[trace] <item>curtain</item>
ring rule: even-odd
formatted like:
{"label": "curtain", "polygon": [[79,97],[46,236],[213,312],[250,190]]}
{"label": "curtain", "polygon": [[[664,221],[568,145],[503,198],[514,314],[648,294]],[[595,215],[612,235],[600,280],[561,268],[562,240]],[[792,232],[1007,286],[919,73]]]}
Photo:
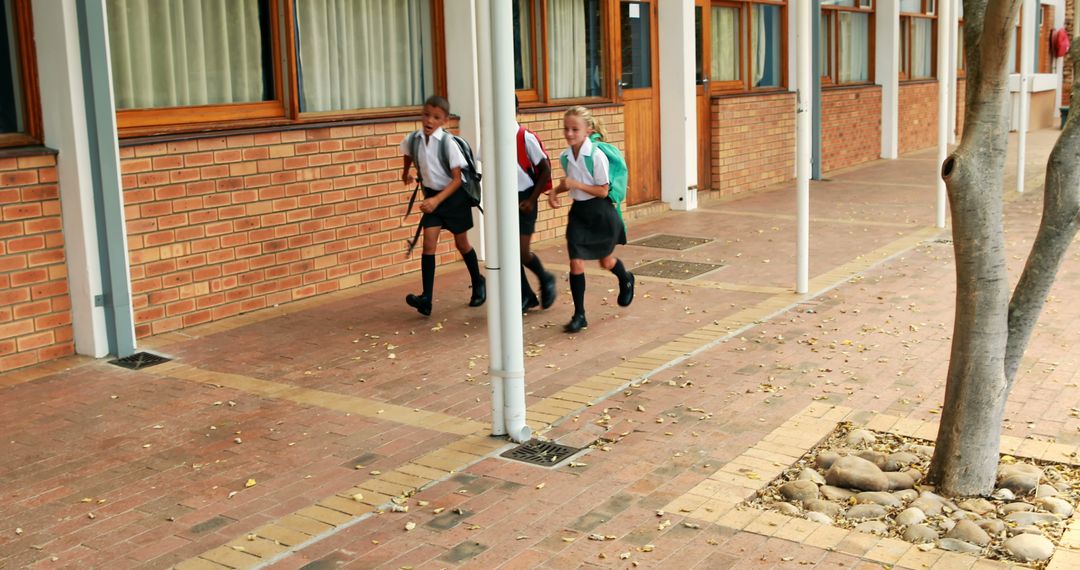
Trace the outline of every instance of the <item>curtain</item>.
{"label": "curtain", "polygon": [[911,79],[930,78],[932,73],[932,30],[933,20],[922,18],[911,18],[912,47],[911,64]]}
{"label": "curtain", "polygon": [[753,5],[751,11],[751,67],[752,87],[771,87],[780,85],[779,59],[780,11],[778,6],[770,5]]}
{"label": "curtain", "polygon": [[296,11],[302,112],[317,112],[419,105],[434,87],[429,0],[296,0]]}
{"label": "curtain", "polygon": [[587,89],[587,52],[585,39],[586,25],[584,0],[548,0],[548,35],[550,76],[549,89],[551,98],[563,98],[583,96]]}
{"label": "curtain", "polygon": [[515,89],[529,89],[533,87],[532,81],[533,59],[532,35],[533,25],[533,14],[530,8],[531,0],[514,0],[513,8],[514,28],[515,63]]}
{"label": "curtain", "polygon": [[711,32],[712,55],[710,76],[713,81],[736,81],[740,79],[740,58],[739,9],[732,7],[712,7]]}
{"label": "curtain", "polygon": [[[820,20],[819,53],[819,66],[820,75],[824,77],[832,77],[832,65],[833,43],[834,39],[832,30],[833,12],[826,10],[822,10]],[[823,5],[828,2],[822,2]]]}
{"label": "curtain", "polygon": [[264,69],[264,50],[269,50],[260,13],[260,0],[108,0],[106,5],[116,105],[118,109],[169,107],[261,101],[272,97],[272,89],[267,87],[273,74]]}
{"label": "curtain", "polygon": [[869,15],[862,13],[840,12],[838,25],[840,44],[838,72],[838,82],[843,83],[855,83],[869,81]]}

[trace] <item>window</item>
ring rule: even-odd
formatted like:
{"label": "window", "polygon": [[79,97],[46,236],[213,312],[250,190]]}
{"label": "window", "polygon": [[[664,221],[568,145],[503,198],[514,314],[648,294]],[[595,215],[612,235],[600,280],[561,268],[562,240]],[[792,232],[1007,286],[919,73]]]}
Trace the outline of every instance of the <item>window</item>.
{"label": "window", "polygon": [[930,79],[935,77],[936,29],[936,0],[900,0],[900,41],[901,55],[900,78],[909,80]]}
{"label": "window", "polygon": [[547,56],[548,68],[547,73],[547,93],[549,99],[565,99],[603,96],[603,25],[600,0],[546,0]]}
{"label": "window", "polygon": [[0,27],[3,35],[0,41],[0,146],[18,146],[40,142],[41,130],[35,71],[33,40],[28,0],[0,0]]}
{"label": "window", "polygon": [[748,91],[780,88],[784,86],[785,64],[784,44],[785,24],[785,3],[778,1],[713,2],[710,8],[710,54],[709,77],[717,91]]}
{"label": "window", "polygon": [[532,0],[513,0],[513,36],[515,55],[515,89],[519,91],[527,91],[531,96],[526,100],[534,100],[536,96],[535,55],[537,51],[536,47],[537,25],[539,21],[537,8]]}
{"label": "window", "polygon": [[866,83],[872,81],[873,27],[874,8],[872,0],[822,0],[821,23],[821,73],[825,83],[842,84]]}
{"label": "window", "polygon": [[121,134],[132,135],[232,124],[236,121],[282,122],[324,119],[328,116],[400,114],[403,109],[420,105],[428,95],[443,92],[442,53],[433,47],[442,43],[441,0],[106,0],[114,90]]}
{"label": "window", "polygon": [[1050,50],[1050,39],[1053,31],[1054,13],[1054,7],[1050,5],[1040,5],[1036,13],[1037,20],[1036,25],[1037,32],[1034,40],[1034,73],[1053,73],[1053,61]]}

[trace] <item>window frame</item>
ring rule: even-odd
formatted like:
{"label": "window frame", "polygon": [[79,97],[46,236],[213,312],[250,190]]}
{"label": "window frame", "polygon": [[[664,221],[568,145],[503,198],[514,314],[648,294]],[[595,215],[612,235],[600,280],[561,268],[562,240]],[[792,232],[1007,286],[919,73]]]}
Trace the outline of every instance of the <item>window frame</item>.
{"label": "window frame", "polygon": [[[324,123],[328,121],[377,119],[415,116],[422,105],[316,112],[301,112],[297,44],[296,0],[268,0],[270,13],[271,56],[275,99],[261,102],[116,110],[118,132],[120,139],[193,132],[222,131],[246,128]],[[446,95],[446,60],[444,14],[444,0],[431,0],[431,29],[434,94]],[[192,121],[192,115],[197,113],[204,120]]]}
{"label": "window frame", "polygon": [[[899,16],[900,20],[899,30],[901,35],[900,41],[901,51],[906,49],[906,53],[900,53],[899,81],[906,82],[935,81],[939,74],[937,66],[938,38],[939,31],[937,6],[935,0],[921,0],[921,12],[905,12],[901,11]],[[911,40],[914,28],[911,24],[916,19],[925,19],[931,21],[930,77],[910,78],[910,70],[912,60],[913,44]],[[909,22],[905,39],[904,21],[906,18]]]}
{"label": "window frame", "polygon": [[16,33],[15,52],[11,55],[18,60],[20,68],[19,73],[20,85],[16,87],[21,92],[23,107],[22,111],[25,128],[22,132],[0,133],[0,148],[37,145],[43,142],[43,126],[40,102],[36,56],[30,0],[12,0],[12,27]]}
{"label": "window frame", "polygon": [[538,20],[531,28],[533,36],[532,68],[534,88],[515,90],[522,109],[541,109],[556,106],[569,106],[616,102],[620,77],[614,77],[614,59],[618,49],[615,26],[619,23],[619,8],[621,0],[600,0],[600,29],[603,36],[601,40],[602,46],[601,69],[603,94],[596,96],[553,98],[550,93],[550,73],[551,59],[549,55],[548,29],[549,17],[547,0],[529,0]]}
{"label": "window frame", "polygon": [[[876,53],[876,0],[856,0],[856,6],[821,5],[822,16],[828,15],[830,30],[834,31],[838,30],[840,13],[845,12],[861,13],[869,15],[868,43],[867,47],[869,55]],[[875,83],[875,57],[868,57],[867,73],[868,77],[866,81],[846,82],[839,82],[840,41],[838,37],[828,36],[832,43],[828,46],[829,72],[821,76],[822,86],[837,86],[844,87],[848,86],[869,85]],[[863,2],[869,2],[864,7]]]}
{"label": "window frame", "polygon": [[[709,5],[708,29],[703,31],[709,53],[708,64],[705,74],[709,80],[709,91],[711,95],[729,95],[745,93],[769,93],[786,91],[788,87],[788,0],[712,0]],[[775,86],[755,87],[750,84],[750,51],[749,47],[752,43],[750,20],[754,5],[767,5],[780,7],[780,28],[778,32],[781,39],[779,53],[779,84]],[[739,61],[740,79],[735,81],[716,81],[711,78],[712,48],[711,44],[713,20],[711,11],[713,7],[737,8],[739,12]]]}
{"label": "window frame", "polygon": [[[535,20],[529,28],[529,38],[531,49],[530,68],[532,83],[532,87],[523,89],[515,89],[520,105],[533,104],[542,100],[541,94],[546,86],[545,75],[539,72],[542,64],[544,70],[547,70],[547,2],[543,0],[527,0],[530,13]],[[519,0],[511,0],[515,2]]]}

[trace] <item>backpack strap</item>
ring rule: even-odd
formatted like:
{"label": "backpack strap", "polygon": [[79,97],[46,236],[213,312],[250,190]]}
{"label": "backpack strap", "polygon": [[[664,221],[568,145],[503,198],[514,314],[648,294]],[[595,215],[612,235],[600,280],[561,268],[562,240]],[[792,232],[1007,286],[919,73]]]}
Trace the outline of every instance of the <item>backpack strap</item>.
{"label": "backpack strap", "polygon": [[568,173],[568,160],[567,155],[563,154],[561,155],[560,156],[560,163],[564,173]]}
{"label": "backpack strap", "polygon": [[535,180],[534,169],[528,157],[526,145],[526,130],[523,126],[519,126],[516,137],[517,145],[517,158],[519,167],[528,174],[531,179]]}
{"label": "backpack strap", "polygon": [[452,172],[450,167],[449,150],[448,145],[453,137],[449,132],[444,131],[444,136],[440,145],[440,160],[446,174],[452,177]]}
{"label": "backpack strap", "polygon": [[423,185],[421,170],[419,164],[420,144],[423,135],[419,131],[415,131],[409,135],[410,139],[409,147],[410,145],[411,158],[416,168],[416,179],[419,185]]}
{"label": "backpack strap", "polygon": [[[584,156],[584,162],[588,171],[591,176],[595,176],[594,171],[594,164],[592,154]],[[598,150],[598,148],[594,145],[594,150]]]}

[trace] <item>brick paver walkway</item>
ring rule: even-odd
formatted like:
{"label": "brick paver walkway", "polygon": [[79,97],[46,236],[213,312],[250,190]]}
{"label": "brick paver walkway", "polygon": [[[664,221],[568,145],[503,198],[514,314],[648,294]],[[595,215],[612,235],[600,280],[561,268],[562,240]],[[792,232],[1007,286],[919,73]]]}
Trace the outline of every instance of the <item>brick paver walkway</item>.
{"label": "brick paver walkway", "polygon": [[[835,548],[688,518],[681,512],[657,514],[812,403],[932,422],[940,411],[952,320],[953,270],[951,249],[933,227],[934,152],[928,151],[835,174],[812,187],[812,296],[794,296],[794,199],[789,187],[632,222],[631,239],[662,233],[712,238],[710,243],[681,252],[627,245],[619,252],[629,267],[664,258],[719,264],[722,268],[690,281],[642,278],[632,308],[616,307],[613,277],[590,269],[588,301],[591,328],[573,338],[560,332],[571,311],[561,243],[543,244],[541,256],[565,281],[556,307],[525,317],[530,423],[547,437],[572,445],[609,442],[555,471],[495,458],[505,442],[487,436],[486,311],[465,307],[467,277],[461,267],[442,268],[436,281],[436,313],[424,320],[400,299],[416,284],[414,275],[151,339],[145,345],[174,357],[174,363],[131,372],[82,358],[0,378],[0,423],[6,430],[0,462],[0,568],[220,568],[270,565],[275,568],[558,568],[599,567],[730,568],[876,568],[869,543],[850,540]],[[1006,435],[1080,445],[1077,349],[1071,335],[1080,312],[1080,250],[1068,257],[1029,351],[1008,408]],[[1038,223],[1041,178],[1032,178],[1028,193],[1010,202],[1006,211],[1011,276],[1015,280]],[[1039,174],[1057,130],[1032,133],[1030,174]],[[392,495],[420,486],[406,513],[384,512]],[[973,566],[950,558],[930,562],[944,568]]]}

